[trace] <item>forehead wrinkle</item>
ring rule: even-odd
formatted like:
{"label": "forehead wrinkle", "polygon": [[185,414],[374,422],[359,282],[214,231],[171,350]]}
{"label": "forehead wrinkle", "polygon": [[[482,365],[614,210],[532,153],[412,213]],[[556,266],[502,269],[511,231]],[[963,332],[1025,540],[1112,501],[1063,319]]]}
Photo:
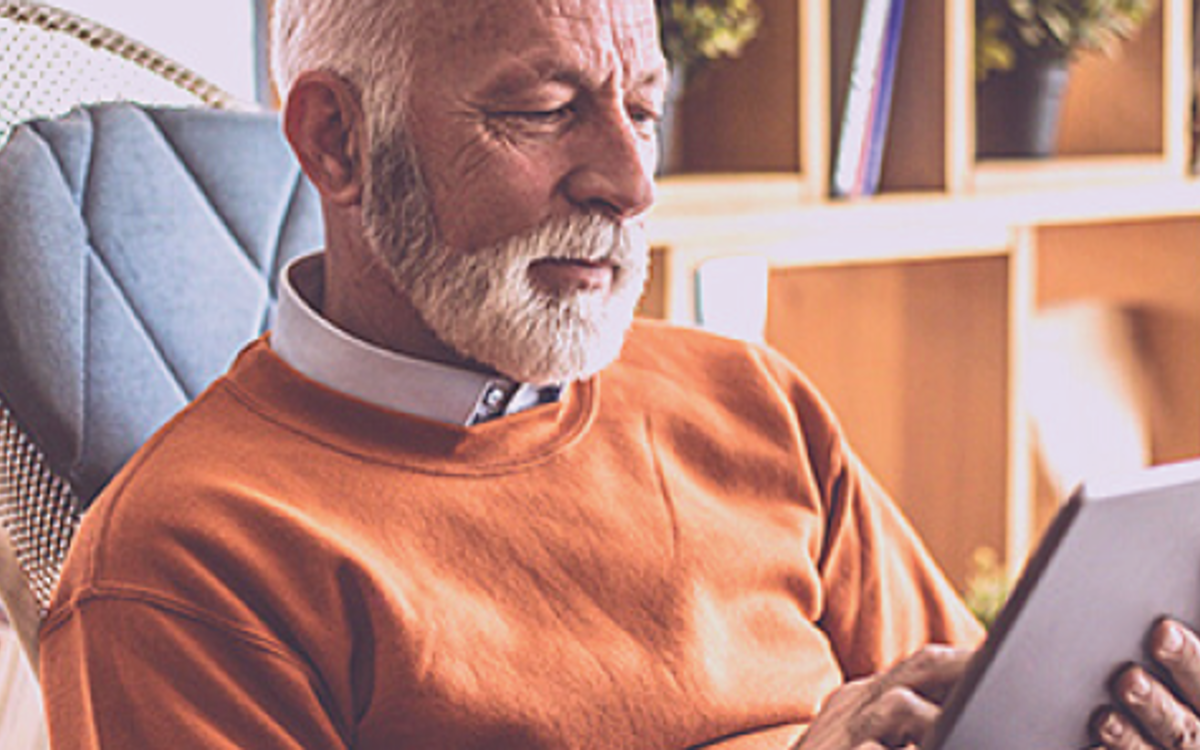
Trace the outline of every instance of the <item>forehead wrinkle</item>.
{"label": "forehead wrinkle", "polygon": [[655,4],[649,0],[533,0],[540,4],[547,5],[551,15],[574,19],[614,21],[623,25],[638,23],[653,22],[656,18]]}
{"label": "forehead wrinkle", "polygon": [[[610,78],[615,72],[623,88],[653,86],[666,79],[657,69],[666,67],[657,38],[657,19],[651,2],[588,0],[449,0],[438,13],[425,4],[423,31],[419,42],[429,54],[427,67],[438,68],[437,60],[448,56],[473,55],[485,49],[514,49],[516,53],[485,89],[507,92],[531,82],[559,81],[570,85],[603,83],[592,78]],[[528,22],[508,21],[512,13],[529,13]],[[532,63],[533,69],[521,70],[526,63]]]}
{"label": "forehead wrinkle", "polygon": [[[449,0],[438,12],[427,12],[428,20],[442,29],[446,39],[453,43],[479,44],[504,37],[514,28],[519,28],[520,24],[499,24],[494,22],[498,15],[507,18],[513,13],[529,12],[537,13],[546,19],[613,28],[615,38],[620,36],[618,31],[641,32],[647,28],[656,40],[658,18],[651,2],[608,1],[600,0],[464,0]],[[470,13],[456,12],[469,3]],[[517,8],[513,6],[531,4],[534,8]],[[613,12],[614,6],[626,12]]]}
{"label": "forehead wrinkle", "polygon": [[[558,2],[560,12],[551,19],[570,25],[583,25],[610,29],[610,46],[602,44],[576,45],[576,51],[585,56],[599,53],[610,61],[615,58],[625,87],[630,88],[643,88],[655,86],[666,81],[666,62],[658,42],[658,22],[655,12],[637,14],[623,13],[613,14],[607,4],[602,4],[607,12],[602,16],[588,15],[576,12],[561,12],[562,2]],[[619,7],[629,9],[630,5],[622,3]],[[601,37],[597,36],[593,41],[598,42]],[[648,44],[638,43],[648,40]]]}

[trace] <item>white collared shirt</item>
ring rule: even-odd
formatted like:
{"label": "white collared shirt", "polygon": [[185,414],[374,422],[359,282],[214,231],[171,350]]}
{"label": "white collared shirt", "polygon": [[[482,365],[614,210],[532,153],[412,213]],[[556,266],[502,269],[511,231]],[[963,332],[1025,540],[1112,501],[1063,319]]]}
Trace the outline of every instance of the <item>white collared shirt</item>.
{"label": "white collared shirt", "polygon": [[335,326],[317,311],[323,294],[323,256],[319,253],[295,259],[285,268],[280,279],[279,299],[270,340],[271,347],[286,363],[305,376],[328,387],[377,406],[443,422],[467,426],[558,399],[561,388],[541,388],[500,377],[407,356],[368,343]]}

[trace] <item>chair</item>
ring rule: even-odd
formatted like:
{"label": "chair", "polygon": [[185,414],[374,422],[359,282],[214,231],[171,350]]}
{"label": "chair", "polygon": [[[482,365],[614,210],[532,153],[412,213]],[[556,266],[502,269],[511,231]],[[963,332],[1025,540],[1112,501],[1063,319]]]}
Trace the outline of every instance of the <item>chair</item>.
{"label": "chair", "polygon": [[157,104],[204,105],[219,108],[237,108],[243,105],[196,73],[120,33],[63,10],[37,3],[20,0],[0,2],[0,144],[4,143],[13,125],[32,118],[61,115],[80,104],[123,100]]}
{"label": "chair", "polygon": [[0,157],[0,399],[7,407],[0,433],[0,519],[23,585],[5,586],[6,603],[27,649],[36,654],[36,627],[47,606],[78,517],[111,476],[148,436],[227,368],[238,350],[267,327],[279,267],[293,256],[319,247],[322,239],[318,202],[283,140],[275,114],[142,107],[126,103],[89,106],[60,119],[18,126]]}
{"label": "chair", "polygon": [[[320,226],[316,202],[281,139],[273,115],[162,108],[165,104],[244,109],[244,105],[186,68],[112,30],[69,13],[35,2],[0,2],[0,145],[12,141],[0,155],[0,596],[35,668],[36,636],[80,514],[104,482],[147,435],[223,369],[239,346],[264,328],[276,268],[286,257],[319,244]],[[60,119],[13,127],[26,119],[56,117],[81,104],[129,100],[149,105],[88,106]]]}
{"label": "chair", "polygon": [[[13,629],[0,628],[0,745],[11,750],[42,750],[47,742],[33,670],[37,667],[37,633],[80,516],[100,486],[146,436],[218,372],[242,341],[262,330],[276,268],[283,260],[321,241],[316,201],[281,141],[273,116],[162,109],[166,104],[245,109],[243,105],[184,67],[114,31],[61,10],[29,2],[0,2],[0,148],[23,120],[61,116],[81,104],[130,100],[153,106],[117,105],[79,109],[61,120],[36,122],[17,128],[10,147],[0,151],[0,599]],[[28,658],[16,655],[14,632]],[[195,314],[191,329],[178,323]]]}

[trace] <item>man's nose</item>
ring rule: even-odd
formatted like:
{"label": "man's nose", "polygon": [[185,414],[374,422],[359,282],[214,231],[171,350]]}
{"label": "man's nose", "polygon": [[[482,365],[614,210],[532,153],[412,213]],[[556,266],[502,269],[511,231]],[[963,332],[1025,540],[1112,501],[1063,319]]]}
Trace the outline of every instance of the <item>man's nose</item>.
{"label": "man's nose", "polygon": [[565,191],[570,202],[588,210],[605,213],[616,219],[633,218],[647,211],[653,203],[655,194],[653,171],[657,154],[655,138],[649,127],[634,124],[628,115],[609,112],[587,123],[577,131],[572,143],[572,167],[565,180]]}

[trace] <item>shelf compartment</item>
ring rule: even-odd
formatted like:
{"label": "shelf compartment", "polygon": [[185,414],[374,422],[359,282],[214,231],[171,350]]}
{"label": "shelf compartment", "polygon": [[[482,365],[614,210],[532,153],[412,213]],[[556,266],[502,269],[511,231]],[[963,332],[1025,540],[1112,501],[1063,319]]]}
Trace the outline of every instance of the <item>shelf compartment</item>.
{"label": "shelf compartment", "polygon": [[[947,15],[944,0],[907,0],[895,78],[891,117],[882,161],[880,192],[938,191],[945,188],[945,86],[947,55],[943,44]],[[830,129],[830,163],[835,157],[857,39],[865,0],[822,0],[829,3],[829,42],[828,83],[831,95],[827,124]]]}
{"label": "shelf compartment", "polygon": [[851,441],[870,468],[901,505],[952,579],[960,585],[966,581],[972,553],[981,545],[1006,550],[1008,379],[1008,263],[1004,257],[965,258],[873,266],[778,269],[771,271],[767,339],[811,378],[837,412]]}
{"label": "shelf compartment", "polygon": [[[1033,232],[1036,257],[1035,312],[1082,302],[1097,303],[1122,311],[1130,319],[1139,368],[1144,372],[1146,397],[1144,418],[1151,452],[1150,463],[1165,463],[1200,455],[1200,392],[1194,385],[1200,381],[1200,217],[1139,220],[1106,224],[1041,226]],[[1035,501],[1037,528],[1043,529],[1063,498],[1041,473]]]}
{"label": "shelf compartment", "polygon": [[[977,90],[974,77],[961,70],[947,81],[950,99],[947,161],[951,166],[947,181],[952,191],[959,193],[1018,186],[1022,177],[1034,186],[1089,181],[1091,171],[1103,175],[1126,171],[1135,179],[1153,176],[1180,178],[1189,173],[1191,84],[1191,5],[1185,0],[1166,0],[1133,40],[1123,44],[1112,59],[1101,54],[1083,55],[1071,65],[1071,79],[1067,88],[1059,131],[1057,154],[1053,158],[1017,161],[975,158],[975,115]],[[966,70],[973,69],[973,53],[957,34],[970,36],[975,23],[972,0],[956,0],[951,19],[954,27],[947,41]]]}
{"label": "shelf compartment", "polygon": [[714,174],[755,172],[796,174],[806,173],[800,135],[805,117],[801,104],[806,93],[802,84],[801,43],[807,21],[803,6],[794,0],[759,0],[764,19],[757,37],[749,43],[738,60],[721,60],[691,74],[682,103],[683,173],[707,173]]}
{"label": "shelf compartment", "polygon": [[1134,311],[1137,316],[1145,358],[1156,382],[1158,408],[1152,409],[1151,434],[1154,462],[1164,462],[1200,454],[1200,390],[1194,386],[1200,381],[1200,218],[1160,219],[1105,225],[1043,227],[1037,231],[1037,305],[1041,308],[1079,300],[1097,300]]}

